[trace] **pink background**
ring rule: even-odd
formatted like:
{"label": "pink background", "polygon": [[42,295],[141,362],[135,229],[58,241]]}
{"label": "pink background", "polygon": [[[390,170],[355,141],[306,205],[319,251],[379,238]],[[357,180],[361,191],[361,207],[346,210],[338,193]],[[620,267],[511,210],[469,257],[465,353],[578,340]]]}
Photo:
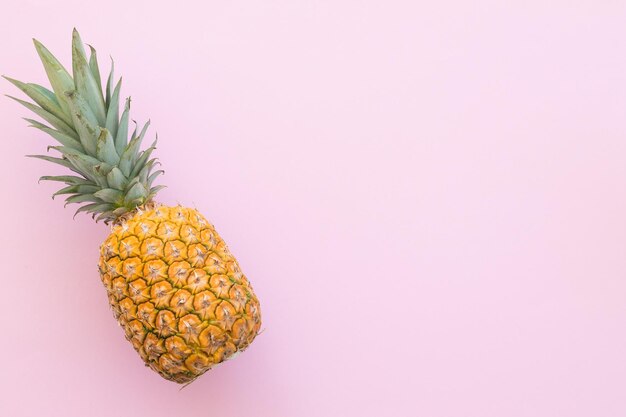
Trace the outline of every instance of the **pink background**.
{"label": "pink background", "polygon": [[[239,259],[262,301],[265,331],[243,355],[219,367],[182,391],[145,368],[113,319],[96,270],[97,251],[108,230],[50,200],[55,184],[36,184],[38,176],[59,171],[22,155],[42,152],[50,141],[18,118],[29,113],[7,99],[0,99],[2,216],[0,330],[0,416],[220,416],[385,416],[484,417],[625,416],[626,408],[626,8],[622,1],[417,2],[413,1],[275,1],[143,2],[23,1],[2,5],[0,72],[28,81],[44,82],[44,74],[30,40],[35,35],[69,65],[71,28],[76,24],[85,40],[98,48],[102,64],[113,54],[139,122],[150,118],[161,139],[158,154],[167,171],[161,201],[197,206],[217,227]],[[0,82],[0,91],[18,94],[7,82]]]}

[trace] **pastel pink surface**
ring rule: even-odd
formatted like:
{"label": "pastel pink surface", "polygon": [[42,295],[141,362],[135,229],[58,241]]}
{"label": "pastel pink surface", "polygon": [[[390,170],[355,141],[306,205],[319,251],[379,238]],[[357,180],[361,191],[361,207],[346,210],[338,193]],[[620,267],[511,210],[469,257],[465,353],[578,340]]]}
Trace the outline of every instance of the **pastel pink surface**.
{"label": "pastel pink surface", "polygon": [[[141,122],[150,117],[160,138],[157,154],[166,169],[161,201],[198,207],[216,226],[238,258],[262,302],[265,330],[245,353],[210,372],[182,391],[144,367],[112,317],[96,268],[98,249],[108,230],[50,200],[55,184],[36,184],[38,176],[59,170],[22,155],[44,152],[49,140],[19,119],[29,113],[7,99],[0,100],[3,160],[0,165],[3,280],[0,285],[0,416],[269,416],[384,416],[481,417],[623,416],[626,411],[626,122],[626,7],[621,2],[438,2],[388,1],[138,2],[109,1],[104,4],[64,0],[11,2],[2,6],[0,72],[26,81],[45,82],[44,74],[29,39],[36,36],[69,65],[71,28],[77,26],[85,41],[97,47],[102,64],[111,53],[124,80],[123,93],[132,95],[134,118]],[[1,81],[1,92],[19,95],[8,83]]]}

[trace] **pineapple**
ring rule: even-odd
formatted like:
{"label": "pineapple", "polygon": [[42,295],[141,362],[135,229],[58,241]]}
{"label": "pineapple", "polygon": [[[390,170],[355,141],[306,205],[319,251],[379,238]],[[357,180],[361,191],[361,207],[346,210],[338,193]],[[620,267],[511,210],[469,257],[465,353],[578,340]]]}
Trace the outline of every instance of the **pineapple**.
{"label": "pineapple", "polygon": [[246,349],[259,332],[261,321],[259,302],[236,260],[212,225],[194,208],[160,206],[154,199],[162,186],[154,185],[154,181],[163,171],[157,169],[158,161],[151,157],[157,141],[141,151],[141,144],[150,122],[128,135],[130,98],[119,115],[121,79],[115,83],[113,63],[103,92],[96,52],[91,46],[88,59],[78,31],[74,30],[72,38],[72,76],[40,42],[33,40],[53,90],[4,77],[32,99],[34,104],[11,96],[48,123],[25,119],[34,127],[52,136],[59,144],[49,147],[60,155],[30,155],[66,167],[73,172],[60,176],[45,176],[40,179],[66,184],[53,195],[65,195],[67,203],[83,203],[75,213],[90,213],[96,221],[102,221],[111,226],[111,233],[100,248],[99,272],[115,317],[145,364],[166,379],[179,383],[189,383],[217,364]]}

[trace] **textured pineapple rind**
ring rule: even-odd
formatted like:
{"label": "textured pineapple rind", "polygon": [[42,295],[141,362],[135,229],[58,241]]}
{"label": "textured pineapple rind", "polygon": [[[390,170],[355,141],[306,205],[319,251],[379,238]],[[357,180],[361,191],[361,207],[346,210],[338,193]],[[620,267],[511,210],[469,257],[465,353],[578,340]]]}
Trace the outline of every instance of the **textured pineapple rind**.
{"label": "textured pineapple rind", "polygon": [[215,365],[228,359],[248,346],[258,334],[261,324],[260,306],[249,282],[241,271],[236,260],[214,228],[197,210],[183,207],[159,206],[142,211],[112,228],[112,232],[101,246],[99,268],[102,280],[108,294],[111,307],[127,338],[147,365],[166,379],[180,383],[189,383]]}

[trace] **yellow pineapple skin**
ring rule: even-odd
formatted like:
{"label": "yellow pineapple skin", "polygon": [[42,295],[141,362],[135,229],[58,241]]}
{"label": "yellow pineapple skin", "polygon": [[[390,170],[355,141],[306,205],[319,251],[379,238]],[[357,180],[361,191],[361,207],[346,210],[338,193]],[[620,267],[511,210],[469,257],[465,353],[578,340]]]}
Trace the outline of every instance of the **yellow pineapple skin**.
{"label": "yellow pineapple skin", "polygon": [[261,315],[259,302],[249,282],[241,271],[236,260],[212,225],[194,208],[158,206],[138,211],[131,217],[114,226],[111,233],[101,246],[99,268],[102,281],[107,291],[111,307],[127,338],[147,365],[166,379],[179,383],[191,382],[215,365],[226,360],[249,345],[260,331]]}

